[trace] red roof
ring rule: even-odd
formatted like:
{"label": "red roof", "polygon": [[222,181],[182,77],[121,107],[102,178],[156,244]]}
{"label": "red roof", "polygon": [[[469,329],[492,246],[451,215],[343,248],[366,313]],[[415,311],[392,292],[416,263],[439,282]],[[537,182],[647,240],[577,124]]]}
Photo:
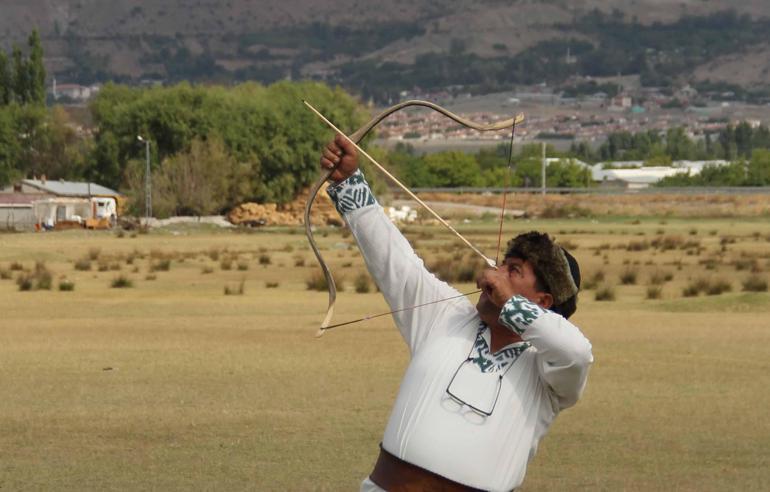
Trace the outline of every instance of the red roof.
{"label": "red roof", "polygon": [[13,193],[0,193],[0,205],[31,205],[33,201],[38,200],[43,197],[39,194]]}

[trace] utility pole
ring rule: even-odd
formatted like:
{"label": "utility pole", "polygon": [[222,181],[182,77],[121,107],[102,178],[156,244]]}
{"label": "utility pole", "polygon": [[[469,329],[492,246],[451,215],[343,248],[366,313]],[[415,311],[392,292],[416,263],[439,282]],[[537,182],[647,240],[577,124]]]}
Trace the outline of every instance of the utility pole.
{"label": "utility pole", "polygon": [[547,164],[546,151],[546,146],[545,142],[541,142],[542,162],[541,182],[542,184],[542,195],[545,196],[546,192],[546,168]]}
{"label": "utility pole", "polygon": [[152,215],[152,193],[151,189],[150,144],[149,139],[146,139],[141,136],[137,136],[137,139],[145,144],[146,154],[145,184],[145,226],[149,226],[149,222]]}

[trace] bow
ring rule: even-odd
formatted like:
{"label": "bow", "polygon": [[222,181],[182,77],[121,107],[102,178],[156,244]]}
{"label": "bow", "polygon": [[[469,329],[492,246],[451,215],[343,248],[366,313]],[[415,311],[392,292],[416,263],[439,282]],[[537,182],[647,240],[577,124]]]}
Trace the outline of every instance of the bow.
{"label": "bow", "polygon": [[[523,115],[519,115],[514,118],[490,124],[482,124],[471,121],[455,114],[442,107],[428,101],[418,100],[408,100],[390,107],[376,116],[347,138],[357,145],[373,128],[388,116],[404,108],[411,106],[421,106],[429,108],[442,114],[462,125],[480,131],[491,131],[500,130],[512,127],[523,120]],[[329,300],[326,315],[316,336],[321,337],[332,320],[336,297],[336,284],[329,268],[322,256],[312,234],[312,225],[310,219],[312,205],[319,191],[334,171],[333,168],[322,171],[318,179],[311,188],[304,213],[305,232],[311,247],[322,269],[329,291]],[[419,203],[435,214],[430,208],[417,198]],[[477,249],[468,243],[472,249],[483,256]],[[452,228],[437,216],[446,226]],[[386,172],[388,176],[395,180],[392,175]],[[396,180],[399,185],[402,184]]]}

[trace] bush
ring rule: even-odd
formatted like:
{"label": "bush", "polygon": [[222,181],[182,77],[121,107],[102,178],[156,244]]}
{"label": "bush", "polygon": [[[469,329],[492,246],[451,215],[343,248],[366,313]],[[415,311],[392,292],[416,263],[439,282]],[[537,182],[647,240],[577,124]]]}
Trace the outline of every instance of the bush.
{"label": "bush", "polygon": [[101,249],[97,247],[93,247],[95,248],[90,248],[88,252],[88,258],[93,261],[97,260],[100,256],[101,252]]}
{"label": "bush", "polygon": [[646,292],[646,298],[649,299],[660,299],[662,295],[662,288],[658,285],[652,285],[647,287]]}
{"label": "bush", "polygon": [[111,285],[112,288],[129,288],[133,287],[133,281],[124,275],[120,275],[112,280]]}
{"label": "bush", "polygon": [[626,247],[626,251],[642,251],[650,249],[650,243],[644,239],[640,241],[630,241]]}
{"label": "bush", "polygon": [[7,280],[11,279],[12,277],[12,272],[8,269],[0,269],[0,279]]}
{"label": "bush", "polygon": [[220,262],[220,266],[221,270],[225,270],[228,271],[232,269],[232,260],[228,258],[225,258]]}
{"label": "bush", "polygon": [[651,285],[660,285],[668,281],[672,280],[673,276],[672,272],[666,272],[654,271],[650,276],[650,281],[649,279]]}
{"label": "bush", "polygon": [[613,301],[616,299],[615,292],[613,287],[609,285],[605,285],[599,288],[598,288],[595,294],[595,301]]}
{"label": "bush", "polygon": [[694,297],[699,295],[700,293],[705,292],[709,289],[710,284],[708,280],[704,278],[700,278],[690,282],[690,283],[682,289],[682,295],[685,297]]}
{"label": "bush", "polygon": [[209,274],[213,273],[214,269],[212,267],[208,266],[204,266],[201,271],[202,274]]}
{"label": "bush", "polygon": [[597,287],[599,283],[603,281],[605,277],[604,272],[600,270],[595,272],[594,274],[584,280],[581,285],[581,289],[587,290],[591,290]]}
{"label": "bush", "polygon": [[637,278],[637,270],[629,268],[623,271],[620,276],[620,280],[623,285],[631,285],[636,284]]}
{"label": "bush", "polygon": [[246,271],[249,269],[249,265],[248,262],[244,261],[239,261],[237,264],[237,269],[240,271]]}
{"label": "bush", "polygon": [[75,287],[75,285],[73,281],[66,279],[61,279],[58,286],[59,291],[74,291]]}
{"label": "bush", "polygon": [[259,257],[259,264],[264,266],[272,264],[271,263],[271,259],[270,255],[262,253]]}
{"label": "bush", "polygon": [[170,271],[171,259],[161,259],[151,264],[150,271],[154,272],[163,271]]}
{"label": "bush", "polygon": [[297,267],[304,267],[306,259],[302,256],[298,255],[294,257],[294,266]]}
{"label": "bush", "polygon": [[[321,270],[315,270],[305,279],[307,290],[326,291],[328,290],[328,286],[326,279]],[[344,278],[337,278],[335,275],[334,280],[335,284],[338,290],[343,290],[343,286]]]}
{"label": "bush", "polygon": [[150,273],[145,276],[145,280],[148,281],[154,281],[157,279],[157,275],[153,273]]}
{"label": "bush", "polygon": [[365,273],[360,273],[356,278],[354,282],[355,291],[358,293],[366,293],[370,292],[370,281],[369,276]]}
{"label": "bush", "polygon": [[743,291],[750,292],[766,292],[768,289],[768,284],[767,280],[761,276],[757,275],[751,275],[745,279],[742,283],[742,287]]}
{"label": "bush", "polygon": [[213,261],[218,261],[220,256],[220,253],[218,249],[212,248],[211,248],[208,253],[209,258]]}
{"label": "bush", "polygon": [[31,274],[22,274],[17,277],[16,283],[20,291],[29,291],[33,290],[34,283]]}
{"label": "bush", "polygon": [[265,287],[269,289],[278,288],[280,284],[276,281],[277,282],[265,282]]}
{"label": "bush", "polygon": [[457,260],[450,258],[440,258],[432,262],[428,269],[432,272],[440,279],[446,282],[472,282],[476,279],[477,273],[484,268],[483,262],[475,257],[465,256]]}
{"label": "bush", "polygon": [[9,265],[9,269],[12,271],[21,271],[24,269],[22,264],[18,262],[14,261]]}
{"label": "bush", "polygon": [[243,295],[245,291],[245,281],[241,280],[237,287],[231,287],[227,285],[224,288],[224,295]]}
{"label": "bush", "polygon": [[720,295],[723,293],[732,291],[732,285],[727,281],[723,279],[717,279],[712,281],[711,281],[705,290],[705,293],[710,296],[713,295]]}

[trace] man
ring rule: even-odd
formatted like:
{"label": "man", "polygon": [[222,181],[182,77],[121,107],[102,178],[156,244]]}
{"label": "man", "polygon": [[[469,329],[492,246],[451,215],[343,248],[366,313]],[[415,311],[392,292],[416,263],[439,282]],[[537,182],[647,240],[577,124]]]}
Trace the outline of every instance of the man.
{"label": "man", "polygon": [[567,318],[575,312],[580,276],[577,262],[546,235],[533,232],[518,236],[509,243],[503,266],[482,270],[476,282],[483,291],[475,307],[457,291],[428,272],[408,242],[385,215],[359,169],[355,147],[338,135],[324,150],[320,166],[335,169],[328,192],[355,237],[370,273],[393,310],[447,298],[455,299],[393,314],[394,321],[409,347],[411,358],[383,437],[380,454],[372,474],[363,481],[361,491],[390,491],[513,490],[522,483],[529,460],[534,456],[538,444],[559,412],[575,404],[583,391],[592,359],[591,344]]}

